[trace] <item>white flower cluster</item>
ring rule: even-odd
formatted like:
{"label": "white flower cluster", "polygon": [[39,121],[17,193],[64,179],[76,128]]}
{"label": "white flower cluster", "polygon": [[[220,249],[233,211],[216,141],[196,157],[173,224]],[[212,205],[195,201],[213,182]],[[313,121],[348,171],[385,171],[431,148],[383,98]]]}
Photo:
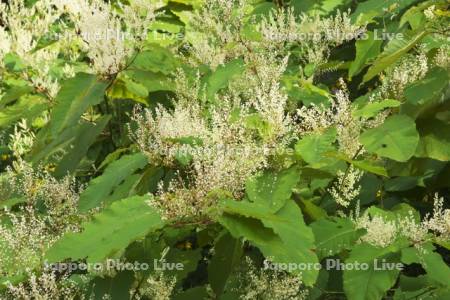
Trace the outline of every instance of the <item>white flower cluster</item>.
{"label": "white flower cluster", "polygon": [[5,194],[11,197],[25,197],[27,207],[34,207],[38,203],[43,204],[47,212],[45,221],[49,231],[60,234],[70,231],[79,231],[77,220],[81,217],[77,213],[77,207],[79,198],[79,194],[76,190],[75,178],[67,176],[59,180],[50,175],[48,171],[40,168],[35,170],[28,164],[22,160],[18,160],[15,165],[15,170],[8,168],[6,174],[0,180],[1,195]]}
{"label": "white flower cluster", "polygon": [[[101,75],[107,76],[119,72],[126,64],[128,59],[136,48],[141,46],[142,41],[146,39],[147,31],[157,15],[156,10],[163,6],[162,2],[138,0],[130,1],[129,5],[120,5],[121,12],[110,3],[100,0],[39,0],[33,5],[25,5],[25,0],[13,0],[1,5],[0,19],[5,27],[0,26],[0,59],[8,52],[13,52],[19,55],[28,65],[36,70],[37,74],[29,78],[38,89],[47,92],[52,99],[60,89],[56,79],[52,77],[49,68],[60,53],[68,52],[71,60],[76,60],[82,50],[86,52],[91,61],[93,71]],[[34,51],[40,39],[44,37],[51,38],[58,37],[57,42],[38,50]],[[51,25],[57,21],[60,22],[64,36],[50,32]],[[67,22],[73,22],[75,29],[71,29]],[[60,18],[63,13],[65,18]]]}
{"label": "white flower cluster", "polygon": [[367,230],[367,233],[361,237],[361,241],[366,242],[372,245],[380,247],[386,247],[393,243],[397,237],[397,225],[395,221],[389,221],[384,218],[380,216],[375,216],[371,217],[365,214],[356,220],[356,228],[362,228]]}
{"label": "white flower cluster", "polygon": [[55,300],[66,299],[70,300],[75,299],[86,299],[78,285],[74,282],[64,276],[62,278],[58,278],[57,274],[45,272],[38,275],[31,273],[27,281],[16,286],[9,284],[7,293],[8,299],[38,300]]}
{"label": "white flower cluster", "polygon": [[450,69],[450,45],[441,45],[443,46],[439,47],[437,52],[434,58],[434,64],[441,67],[448,69]]}
{"label": "white flower cluster", "polygon": [[52,5],[54,0],[41,0],[30,6],[26,5],[24,0],[12,0],[5,4],[0,4],[0,19],[5,27],[0,26],[0,59],[1,61],[5,53],[12,52],[18,54],[26,65],[33,69],[35,73],[30,76],[26,73],[22,74],[26,79],[31,81],[38,91],[47,93],[50,98],[54,98],[59,90],[59,85],[56,79],[50,72],[50,66],[54,63],[59,53],[59,49],[58,45],[50,46],[35,51],[39,40],[45,37],[49,32],[51,25],[60,17],[61,13]]}
{"label": "white flower cluster", "polygon": [[309,16],[304,14],[297,20],[292,10],[279,9],[276,13],[271,13],[268,17],[264,19],[260,25],[260,31],[262,34],[265,42],[271,44],[273,48],[279,47],[280,42],[296,43],[300,48],[302,52],[301,56],[306,63],[320,65],[328,60],[331,48],[341,45],[345,42],[358,38],[361,34],[365,32],[365,26],[359,26],[353,25],[349,16],[350,12],[343,12],[337,11],[336,16],[325,18],[318,16]]}
{"label": "white flower cluster", "polygon": [[[9,53],[11,48],[11,39],[9,35],[5,30],[4,27],[0,26],[0,69],[1,69],[3,65],[3,61],[5,54]],[[1,5],[0,7],[1,9]]]}
{"label": "white flower cluster", "polygon": [[228,60],[243,55],[247,49],[242,43],[241,30],[245,22],[246,8],[246,0],[212,0],[206,1],[203,7],[193,14],[189,24],[194,42],[190,46],[191,52],[196,61],[210,66],[214,69],[218,66],[223,64]]}
{"label": "white flower cluster", "polygon": [[12,0],[7,2],[7,4],[1,3],[0,18],[9,35],[11,52],[12,51],[23,57],[27,57],[31,53],[28,53],[36,47],[39,39],[49,32],[50,25],[56,21],[59,18],[60,14],[52,5],[52,0],[45,0],[37,1],[36,4],[30,6],[26,5],[24,0]]}
{"label": "white flower cluster", "polygon": [[6,211],[2,214],[10,219],[11,225],[0,223],[0,275],[8,277],[18,275],[29,269],[39,266],[41,257],[51,244],[55,241],[57,237],[50,234],[46,225],[45,220],[37,216],[32,208],[27,208],[22,211],[22,215],[17,215]]}
{"label": "white flower cluster", "polygon": [[119,15],[115,12],[110,3],[97,0],[90,1],[86,0],[71,1],[61,1],[69,14],[72,16],[75,25],[81,37],[84,42],[84,46],[88,56],[91,60],[94,71],[99,74],[105,75],[114,74],[118,72],[122,69],[133,50],[126,45],[125,37],[122,31],[122,24]]}
{"label": "white flower cluster", "polygon": [[[158,106],[154,112],[147,110],[143,112],[136,111],[132,118],[137,124],[137,130],[132,134],[141,150],[149,156],[151,161],[172,167],[177,165],[181,156],[188,160],[189,166],[186,171],[188,183],[175,178],[168,187],[161,188],[156,199],[151,202],[165,211],[164,215],[168,218],[203,215],[215,202],[214,193],[226,193],[238,198],[242,197],[245,181],[259,170],[267,165],[271,149],[287,143],[290,139],[291,119],[285,114],[287,97],[281,89],[279,82],[288,61],[284,59],[277,64],[273,63],[260,64],[256,69],[257,75],[252,70],[243,75],[248,83],[245,93],[240,93],[238,79],[230,85],[230,91],[222,95],[216,95],[218,104],[205,104],[201,95],[202,89],[197,82],[190,90],[182,81],[187,79],[178,73],[177,86],[180,90],[177,94],[178,98],[172,111]],[[259,123],[261,133],[251,125],[249,119]]]}
{"label": "white flower cluster", "polygon": [[424,14],[427,19],[431,20],[435,18],[436,17],[434,13],[435,7],[436,9],[435,5],[431,5],[431,6],[424,10]]}
{"label": "white flower cluster", "polygon": [[300,300],[308,298],[308,291],[302,288],[302,279],[300,275],[294,275],[282,271],[265,269],[258,269],[248,257],[247,262],[248,269],[242,272],[239,277],[240,284],[239,289],[235,290],[240,294],[240,299],[245,300],[261,299],[266,300],[276,299],[283,300]]}
{"label": "white flower cluster", "polygon": [[14,132],[10,136],[10,141],[8,145],[9,148],[13,153],[16,157],[21,157],[27,153],[31,150],[36,138],[34,133],[28,125],[26,120],[23,119],[17,123],[14,127]]}
{"label": "white flower cluster", "polygon": [[338,171],[337,176],[337,180],[332,187],[328,190],[331,195],[336,203],[344,207],[348,207],[352,200],[356,198],[359,194],[362,187],[358,184],[364,172],[360,170],[353,167],[351,164],[346,172]]}
{"label": "white flower cluster", "polygon": [[359,142],[359,136],[363,128],[367,126],[368,122],[364,119],[360,119],[353,117],[352,112],[353,111],[348,94],[345,88],[336,92],[334,101],[332,101],[330,107],[327,108],[322,105],[321,106],[313,105],[309,107],[304,106],[297,111],[297,115],[299,119],[299,129],[300,134],[306,134],[310,132],[322,132],[328,128],[335,126],[337,131],[337,137],[339,146],[339,150],[346,154],[351,158],[356,158],[355,156],[363,153],[362,145]]}
{"label": "white flower cluster", "polygon": [[379,97],[380,99],[392,98],[401,100],[403,97],[403,93],[406,86],[411,83],[421,79],[425,76],[428,71],[428,59],[426,53],[423,49],[419,48],[418,54],[414,55],[413,54],[405,56],[395,65],[387,70],[383,76],[381,76],[382,84],[380,88]]}
{"label": "white flower cluster", "polygon": [[361,241],[366,242],[372,245],[380,247],[386,247],[392,244],[398,237],[406,237],[412,244],[420,249],[421,244],[432,239],[436,239],[442,241],[450,241],[450,209],[443,209],[443,199],[436,194],[434,198],[434,206],[433,215],[426,215],[422,221],[416,219],[416,218],[411,210],[408,215],[389,220],[385,217],[379,215],[369,216],[366,212],[360,217],[357,207],[356,218],[351,217],[356,227],[365,229],[367,233],[361,237]]}
{"label": "white flower cluster", "polygon": [[278,47],[283,44],[279,42],[286,42],[290,43],[298,41],[298,34],[300,30],[301,26],[298,22],[293,9],[280,9],[275,12],[271,12],[267,17],[263,18],[258,28],[262,35],[265,40],[271,43],[274,47]]}
{"label": "white flower cluster", "polygon": [[177,282],[176,277],[168,276],[162,271],[157,271],[156,273],[149,276],[145,283],[144,287],[139,290],[139,293],[134,293],[134,291],[130,291],[136,295],[137,299],[141,299],[141,297],[148,297],[149,299],[160,300],[168,300],[172,299],[173,294],[176,283]]}
{"label": "white flower cluster", "polygon": [[444,198],[437,195],[439,194],[435,194],[434,201],[434,208],[432,216],[428,215],[426,216],[424,222],[423,220],[423,225],[430,230],[437,234],[439,239],[446,241],[450,240],[450,209],[443,209],[444,202]]}

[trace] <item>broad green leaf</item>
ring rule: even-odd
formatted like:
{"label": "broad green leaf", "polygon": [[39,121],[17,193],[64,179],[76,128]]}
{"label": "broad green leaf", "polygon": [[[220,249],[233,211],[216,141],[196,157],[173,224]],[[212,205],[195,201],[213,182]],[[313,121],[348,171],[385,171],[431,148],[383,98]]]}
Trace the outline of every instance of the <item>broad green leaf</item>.
{"label": "broad green leaf", "polygon": [[412,157],[416,150],[419,141],[419,137],[414,120],[404,115],[397,115],[387,118],[383,124],[375,128],[365,131],[360,137],[360,141],[369,152],[375,153],[380,156],[403,162]]}
{"label": "broad green leaf", "polygon": [[302,212],[312,220],[319,220],[319,219],[327,217],[327,214],[325,210],[321,207],[317,205],[311,200],[300,199],[300,205]]}
{"label": "broad green leaf", "polygon": [[147,50],[139,53],[136,57],[133,62],[127,70],[137,70],[150,71],[156,73],[160,72],[166,75],[170,74],[180,67],[180,62],[168,49],[154,45],[153,45]]}
{"label": "broad green leaf", "polygon": [[[48,133],[49,127],[45,127],[39,131],[34,145],[32,151],[28,154],[27,159],[34,164],[41,163],[55,154],[63,152],[67,153],[70,152],[70,148],[74,146],[74,144],[78,142],[77,139],[83,137],[83,131],[84,133],[88,130],[96,127],[91,124],[83,121],[76,125],[66,128],[53,139],[48,139]],[[74,156],[79,154],[73,153]],[[65,162],[70,164],[72,162]]]}
{"label": "broad green leaf", "polygon": [[167,270],[164,272],[167,276],[176,277],[180,285],[186,277],[188,277],[190,273],[195,271],[198,267],[199,263],[202,259],[202,250],[201,248],[186,250],[181,250],[177,248],[171,248],[167,254],[165,258],[169,263],[180,263],[183,265],[183,269],[179,270],[176,269],[172,270]]}
{"label": "broad green leaf", "polygon": [[52,137],[55,138],[65,129],[77,124],[80,118],[89,106],[96,105],[103,101],[106,88],[108,84],[107,82],[99,81],[95,75],[83,73],[79,73],[73,78],[69,79],[62,84],[61,89],[55,99],[56,104],[52,111],[50,118],[49,130]]}
{"label": "broad green leaf", "polygon": [[422,122],[418,123],[418,129],[420,136],[420,140],[415,155],[417,157],[427,157],[438,160],[443,161],[450,161],[450,124],[444,122],[436,119],[427,119]]}
{"label": "broad green leaf", "polygon": [[[366,82],[370,80],[387,68],[391,66],[396,62],[406,53],[416,45],[428,32],[422,31],[412,36],[405,35],[405,37],[401,39],[392,39],[387,45],[384,50],[377,58],[364,76],[363,81]],[[374,0],[380,3],[383,1]]]}
{"label": "broad green leaf", "polygon": [[275,171],[267,171],[263,174],[257,177],[252,178],[246,182],[246,192],[250,200],[251,201],[265,206],[273,212],[277,211],[285,205],[286,201],[290,199],[293,189],[297,184],[300,179],[300,169],[294,167],[279,172]]}
{"label": "broad green leaf", "polygon": [[15,85],[11,87],[2,95],[0,95],[0,109],[4,109],[5,105],[7,105],[25,95],[32,92],[34,89],[28,85],[22,83],[19,85]]}
{"label": "broad green leaf", "polygon": [[[406,276],[400,274],[398,284],[399,288],[395,291],[394,298],[396,300],[400,300],[415,299],[416,296],[421,296],[430,284],[427,275],[421,275],[413,277]],[[416,294],[420,292],[420,295]]]}
{"label": "broad green leaf", "polygon": [[374,117],[381,111],[387,108],[391,108],[400,106],[401,102],[396,100],[390,99],[386,99],[378,102],[370,102],[361,108],[357,109],[352,112],[353,117],[362,117],[366,119],[368,119]]}
{"label": "broad green leaf", "polygon": [[434,1],[432,0],[430,1],[425,1],[417,5],[410,8],[401,16],[399,24],[399,27],[401,27],[408,22],[413,30],[417,29],[426,22],[426,18],[423,12],[426,8],[430,6]]}
{"label": "broad green leaf", "polygon": [[[278,263],[290,263],[315,265],[318,261],[317,256],[313,253],[314,245],[314,236],[311,229],[304,223],[301,211],[297,205],[292,201],[288,201],[284,207],[275,214],[274,214],[263,205],[257,203],[241,202],[231,200],[223,202],[221,209],[224,213],[218,220],[235,238],[244,237],[261,250],[266,257],[270,257],[273,262]],[[311,267],[307,270],[301,271],[305,284],[309,286],[313,285],[318,275],[318,268]],[[291,270],[295,273],[300,273],[300,270]]]}
{"label": "broad green leaf", "polygon": [[370,0],[359,3],[356,9],[351,16],[352,21],[357,24],[362,25],[373,22],[373,19],[380,17],[388,13],[391,14],[397,14],[401,10],[415,2],[415,0]]}
{"label": "broad green leaf", "polygon": [[14,197],[16,198],[4,199],[6,200],[0,199],[0,208],[5,209],[10,209],[14,206],[18,204],[25,203],[29,202],[28,201],[25,197]]}
{"label": "broad green leaf", "polygon": [[214,247],[214,255],[208,265],[208,278],[211,286],[216,295],[221,295],[224,290],[228,278],[241,261],[241,259],[243,252],[242,242],[238,239],[233,238],[229,233],[225,233],[218,238]]}
{"label": "broad green leaf", "polygon": [[226,88],[231,80],[236,76],[242,74],[245,69],[245,65],[243,59],[235,59],[222,66],[219,66],[206,80],[206,94],[209,99],[213,99],[216,93],[222,88]]}
{"label": "broad green leaf", "polygon": [[127,148],[119,148],[113,152],[109,153],[106,157],[102,162],[98,168],[98,170],[101,170],[105,168],[106,166],[119,159],[122,154],[123,154],[130,150]]}
{"label": "broad green leaf", "polygon": [[409,116],[415,119],[422,116],[429,110],[437,106],[445,101],[445,92],[449,87],[449,83],[450,79],[449,74],[444,68],[436,67],[431,70],[428,73],[424,78],[411,84],[405,88],[404,93],[406,100],[400,108],[400,112]]}
{"label": "broad green leaf", "polygon": [[356,48],[356,57],[352,62],[349,69],[349,77],[351,78],[359,73],[363,69],[367,62],[375,57],[380,53],[380,49],[382,44],[382,39],[376,39],[373,32],[370,31],[366,33],[366,38],[364,39],[357,40],[355,44]]}
{"label": "broad green leaf", "polygon": [[[301,101],[304,105],[309,106],[312,104],[317,105],[322,105],[327,106],[330,102],[331,96],[328,91],[322,89],[312,84],[311,82],[305,80],[301,83],[301,87],[292,86],[290,91],[288,90],[290,96]],[[288,83],[284,80],[285,85]]]}
{"label": "broad green leaf", "polygon": [[46,104],[44,98],[36,95],[28,95],[22,97],[14,104],[0,110],[0,128],[9,126],[15,122],[23,118],[27,119],[31,119],[36,117],[46,109]]}
{"label": "broad green leaf", "polygon": [[402,261],[407,264],[417,263],[421,264],[426,271],[428,276],[431,280],[437,284],[445,287],[450,288],[450,268],[439,253],[434,252],[434,246],[430,244],[424,244],[423,247],[424,251],[421,252],[417,249],[413,247],[407,248],[402,250]]}
{"label": "broad green leaf", "polygon": [[89,123],[85,123],[81,125],[79,130],[74,138],[73,143],[67,148],[69,148],[67,152],[58,163],[55,171],[53,175],[56,177],[62,177],[70,173],[75,172],[80,162],[87,153],[89,148],[95,141],[98,136],[103,130],[110,120],[110,116],[106,115],[97,120],[95,124]]}
{"label": "broad green leaf", "polygon": [[[128,299],[130,296],[129,291],[133,288],[133,284],[135,281],[134,272],[129,270],[118,272],[113,277],[107,276],[98,276],[94,278],[87,284],[86,291],[86,295],[96,295],[93,299],[98,300],[107,298],[110,300],[117,300]],[[81,278],[79,284],[79,285],[86,284],[86,278]],[[73,275],[69,278],[72,279]]]}
{"label": "broad green leaf", "polygon": [[350,164],[351,164],[359,169],[378,175],[388,177],[387,171],[383,165],[376,161],[366,160],[355,160],[348,158],[345,154],[341,153],[334,152],[330,152],[325,155],[345,161]]}
{"label": "broad green leaf", "polygon": [[370,161],[364,160],[352,160],[351,163],[352,164],[359,169],[378,175],[386,177],[388,177],[388,174],[384,166],[381,165]]}
{"label": "broad green leaf", "polygon": [[120,79],[115,81],[113,85],[108,89],[107,94],[108,98],[111,99],[129,99],[142,104],[146,106],[148,103],[146,97],[148,94],[144,97],[138,95],[129,90],[126,84],[123,80]]}
{"label": "broad green leaf", "polygon": [[399,267],[392,270],[378,270],[375,268],[380,268],[380,262],[393,263],[399,263],[399,258],[393,252],[398,250],[392,247],[384,248],[375,247],[365,243],[361,243],[353,248],[345,263],[356,266],[357,263],[362,264],[368,264],[367,270],[362,269],[344,270],[343,279],[343,287],[348,300],[378,300],[382,299],[386,292],[395,284],[399,271]]}
{"label": "broad green leaf", "polygon": [[90,181],[88,187],[81,193],[79,201],[79,207],[80,211],[84,212],[101,205],[105,198],[124,180],[138,170],[144,168],[147,164],[147,158],[144,154],[136,153],[137,154],[127,155],[122,157],[118,160],[112,163],[107,167],[102,175]]}
{"label": "broad green leaf", "polygon": [[306,136],[301,139],[295,146],[295,150],[297,155],[301,156],[303,160],[314,167],[319,167],[323,165],[328,165],[331,159],[324,154],[335,150],[335,146],[333,144],[336,139],[336,128],[332,127],[323,133],[313,133]]}
{"label": "broad green leaf", "polygon": [[131,78],[135,81],[141,85],[146,88],[147,92],[164,91],[174,91],[175,87],[171,79],[167,76],[162,73],[158,73],[150,71],[140,70],[127,70],[125,73]]}
{"label": "broad green leaf", "polygon": [[136,194],[135,189],[142,177],[142,175],[140,174],[133,174],[129,176],[122,182],[122,183],[115,188],[111,195],[107,196],[102,202],[105,206],[107,206],[114,202],[119,200],[122,199],[133,196]]}
{"label": "broad green leaf", "polygon": [[316,252],[320,259],[340,253],[343,249],[350,249],[364,232],[364,230],[357,230],[351,220],[340,218],[335,218],[331,219],[321,219],[315,222],[310,225],[314,233],[316,242]]}
{"label": "broad green leaf", "polygon": [[82,231],[78,233],[68,232],[50,248],[46,254],[46,259],[50,262],[58,262],[67,259],[77,260],[86,259],[90,263],[100,263],[126,248],[131,242],[144,237],[148,234],[162,228],[164,224],[157,212],[146,203],[148,197],[142,196],[136,196],[115,202],[108,208],[93,217],[92,221],[82,224]]}

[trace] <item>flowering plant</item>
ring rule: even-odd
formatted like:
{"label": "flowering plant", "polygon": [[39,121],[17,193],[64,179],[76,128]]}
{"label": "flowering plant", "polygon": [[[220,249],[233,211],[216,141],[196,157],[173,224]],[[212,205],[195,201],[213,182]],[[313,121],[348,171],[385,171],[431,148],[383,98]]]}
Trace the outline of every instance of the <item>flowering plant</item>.
{"label": "flowering plant", "polygon": [[351,299],[450,299],[450,245],[449,170],[450,148],[448,0],[286,1],[242,0],[9,0],[0,3],[0,299]]}

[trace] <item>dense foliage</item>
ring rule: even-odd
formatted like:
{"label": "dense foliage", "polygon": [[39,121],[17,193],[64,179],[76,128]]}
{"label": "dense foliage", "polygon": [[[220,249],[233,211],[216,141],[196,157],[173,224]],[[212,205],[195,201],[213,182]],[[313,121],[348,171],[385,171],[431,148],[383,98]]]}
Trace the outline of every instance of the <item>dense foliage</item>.
{"label": "dense foliage", "polygon": [[369,299],[450,299],[450,113],[449,2],[445,0],[326,0],[322,1],[206,0],[9,0],[0,3],[0,299]]}

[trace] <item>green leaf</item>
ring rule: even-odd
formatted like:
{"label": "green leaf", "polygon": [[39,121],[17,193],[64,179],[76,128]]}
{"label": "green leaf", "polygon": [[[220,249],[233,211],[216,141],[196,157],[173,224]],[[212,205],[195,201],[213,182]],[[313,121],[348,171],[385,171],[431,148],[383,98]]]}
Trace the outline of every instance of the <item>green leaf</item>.
{"label": "green leaf", "polygon": [[367,264],[368,266],[367,270],[361,269],[345,270],[343,276],[343,285],[346,296],[350,300],[378,300],[382,299],[388,289],[389,289],[395,284],[399,272],[399,268],[395,268],[392,270],[378,270],[374,267],[380,268],[380,264],[383,260],[387,263],[399,263],[398,258],[394,253],[397,249],[393,247],[383,248],[374,247],[368,244],[363,243],[354,247],[345,263],[356,266],[356,264]]}
{"label": "green leaf", "polygon": [[26,203],[29,201],[25,198],[27,197],[14,197],[16,198],[12,198],[4,200],[0,199],[0,208],[5,209],[10,209],[16,205],[19,204]]}
{"label": "green leaf", "polygon": [[374,33],[369,31],[365,34],[367,38],[363,39],[357,40],[355,44],[356,48],[356,57],[352,62],[349,69],[349,77],[351,78],[359,73],[363,69],[367,62],[375,57],[380,53],[380,49],[382,44],[382,39],[375,39]]}
{"label": "green leaf", "polygon": [[[389,42],[382,53],[378,57],[371,67],[369,69],[363,78],[363,82],[366,82],[370,80],[387,68],[391,66],[396,62],[406,53],[416,45],[428,32],[422,31],[410,37],[405,35],[405,37],[401,39],[394,39]],[[382,1],[374,0],[380,3],[384,3]]]}
{"label": "green leaf", "polygon": [[442,161],[450,161],[450,124],[441,121],[436,119],[427,119],[422,122],[418,123],[418,129],[420,136],[420,140],[415,155],[417,157],[426,157]]}
{"label": "green leaf", "polygon": [[402,250],[402,261],[407,264],[417,263],[421,264],[426,271],[429,278],[434,282],[439,285],[446,287],[450,287],[450,281],[448,280],[450,277],[450,268],[440,255],[434,251],[434,246],[430,244],[423,245],[423,249],[427,249],[424,251],[420,251],[413,247],[407,248]]}
{"label": "green leaf", "polygon": [[105,206],[107,206],[116,201],[129,197],[133,196],[136,194],[135,190],[138,184],[142,177],[142,175],[140,174],[133,174],[129,176],[123,181],[123,182],[114,189],[113,193],[105,198],[102,202]]}
{"label": "green leaf", "polygon": [[427,75],[422,79],[409,85],[405,88],[404,93],[406,100],[400,108],[400,112],[409,116],[415,119],[424,114],[431,109],[439,105],[445,101],[445,92],[448,88],[450,79],[449,74],[445,69],[439,67],[435,67],[427,73]]}
{"label": "green leaf", "polygon": [[62,84],[61,89],[55,99],[56,104],[52,111],[50,119],[49,130],[52,137],[55,137],[65,129],[77,124],[80,118],[89,106],[99,104],[104,98],[104,94],[108,83],[106,82],[99,81],[95,75],[83,73],[79,73],[73,78],[69,79]]}
{"label": "green leaf", "polygon": [[317,205],[311,200],[300,199],[300,202],[299,202],[302,212],[308,217],[312,220],[316,220],[327,217],[327,214],[325,210],[321,207]]}
{"label": "green leaf", "polygon": [[0,110],[0,128],[9,126],[15,122],[23,118],[27,119],[31,119],[37,116],[41,113],[46,109],[46,104],[44,98],[36,95],[29,95],[22,97],[14,104]]}
{"label": "green leaf", "polygon": [[50,248],[46,254],[46,259],[50,262],[55,262],[62,261],[66,259],[78,260],[87,258],[88,263],[99,263],[121,251],[127,247],[131,242],[144,237],[148,234],[162,228],[163,224],[157,212],[146,203],[147,197],[142,197],[136,196],[115,202],[108,208],[93,217],[92,221],[82,224],[83,231],[76,233],[68,232]]}
{"label": "green leaf", "polygon": [[[274,215],[266,206],[257,203],[241,202],[230,200],[225,202],[220,206],[224,213],[218,220],[235,238],[244,237],[261,250],[266,257],[270,257],[273,262],[278,263],[285,263],[308,264],[312,266],[318,262],[317,256],[313,253],[314,245],[314,236],[311,229],[304,223],[301,211],[297,205],[292,201],[288,201],[284,207]],[[306,285],[311,286],[313,285],[318,275],[318,268],[311,267],[306,270],[291,270],[295,273],[302,273],[303,279]]]}
{"label": "green leaf", "polygon": [[293,188],[295,187],[300,179],[300,170],[293,166],[292,168],[278,172],[272,171],[267,171],[260,176],[252,178],[246,182],[246,192],[250,201],[264,205],[270,209],[270,211],[275,212],[282,208],[291,196]]}
{"label": "green leaf", "polygon": [[162,73],[158,73],[149,71],[141,70],[127,70],[125,73],[131,78],[135,81],[141,85],[146,88],[147,92],[164,91],[174,91],[175,87],[169,77]]}
{"label": "green leaf", "polygon": [[415,121],[408,117],[403,115],[396,115],[386,119],[383,124],[375,128],[365,131],[360,137],[360,141],[368,151],[394,160],[404,162],[411,158],[415,152],[419,141],[419,136],[414,122]]}
{"label": "green leaf", "polygon": [[59,152],[69,152],[71,147],[77,142],[76,137],[80,138],[82,136],[82,132],[92,128],[92,124],[85,122],[80,122],[80,124],[66,128],[52,140],[47,140],[49,127],[45,127],[39,131],[34,144],[31,152],[27,155],[27,160],[31,161],[35,165],[41,163],[46,159]]}
{"label": "green leaf", "polygon": [[301,139],[295,146],[295,150],[297,155],[301,156],[303,160],[314,167],[318,167],[330,164],[330,158],[325,155],[325,153],[334,151],[335,149],[333,143],[335,142],[337,133],[336,128],[332,127],[323,133],[313,133],[306,136]]}
{"label": "green leaf", "polygon": [[213,99],[216,93],[221,89],[226,88],[231,80],[236,76],[242,74],[245,69],[245,65],[243,59],[235,59],[222,66],[219,66],[206,80],[206,94],[209,99]]}
{"label": "green leaf", "polygon": [[[111,300],[120,300],[129,298],[129,292],[133,287],[133,283],[135,282],[134,273],[135,272],[127,270],[119,272],[112,277],[108,276],[101,277],[99,276],[96,277],[88,283],[88,288],[86,288],[86,295],[96,295],[93,299],[98,300],[107,298]],[[83,279],[80,279],[80,285],[83,284]],[[84,283],[86,280],[84,278]]]}
{"label": "green leaf", "polygon": [[398,13],[399,11],[415,2],[415,0],[370,0],[359,3],[356,9],[351,16],[352,22],[361,25],[372,22],[374,18],[380,17],[387,13],[394,14]]}
{"label": "green leaf", "polygon": [[5,106],[25,95],[32,92],[34,89],[26,84],[20,83],[20,85],[13,85],[11,88],[7,89],[5,93],[1,96],[0,97],[0,109],[2,109],[3,110]]}
{"label": "green leaf", "polygon": [[110,119],[110,116],[106,115],[97,120],[95,124],[90,123],[86,123],[82,124],[77,132],[77,134],[74,138],[73,142],[70,146],[69,149],[59,162],[53,175],[56,177],[62,177],[68,174],[75,172],[80,162],[86,155],[90,146],[94,143],[98,135],[101,133],[108,123]]}
{"label": "green leaf", "polygon": [[121,182],[138,170],[144,168],[147,164],[147,158],[144,154],[136,153],[137,154],[127,155],[122,157],[118,160],[112,163],[107,167],[102,175],[90,181],[88,187],[81,193],[79,201],[79,207],[80,211],[84,212],[101,205],[105,198],[110,195],[114,188],[118,186]]}
{"label": "green leaf", "polygon": [[175,71],[180,66],[180,62],[176,58],[168,49],[159,46],[153,45],[147,50],[139,53],[134,60],[127,70],[137,70],[150,71],[156,73],[160,72],[166,75],[168,75]]}
{"label": "green leaf", "polygon": [[321,219],[315,222],[310,225],[314,233],[316,242],[316,248],[319,259],[329,256],[332,256],[339,253],[345,249],[350,249],[364,232],[364,230],[356,230],[353,223],[350,219],[336,218],[331,219]]}
{"label": "green leaf", "polygon": [[229,233],[227,233],[220,236],[217,240],[214,247],[214,255],[208,265],[208,278],[211,286],[216,295],[220,296],[223,292],[227,282],[228,278],[239,263],[240,263],[243,252],[242,242],[238,239],[233,238]]}
{"label": "green leaf", "polygon": [[388,177],[387,171],[384,166],[379,163],[380,162],[369,160],[355,160],[348,158],[345,154],[341,153],[333,152],[331,152],[326,154],[328,156],[339,159],[345,161],[350,164],[351,164],[359,169],[378,175]]}
{"label": "green leaf", "polygon": [[421,25],[423,26],[427,19],[426,18],[423,12],[428,7],[431,5],[433,0],[429,1],[425,1],[421,3],[417,3],[419,4],[410,8],[401,16],[399,24],[399,28],[401,27],[408,22],[413,30],[414,30],[418,29]]}
{"label": "green leaf", "polygon": [[400,106],[401,102],[396,100],[391,99],[387,99],[377,102],[371,102],[367,103],[364,107],[358,109],[352,112],[353,117],[362,117],[366,119],[368,119],[374,117],[381,111],[387,108],[391,108]]}

